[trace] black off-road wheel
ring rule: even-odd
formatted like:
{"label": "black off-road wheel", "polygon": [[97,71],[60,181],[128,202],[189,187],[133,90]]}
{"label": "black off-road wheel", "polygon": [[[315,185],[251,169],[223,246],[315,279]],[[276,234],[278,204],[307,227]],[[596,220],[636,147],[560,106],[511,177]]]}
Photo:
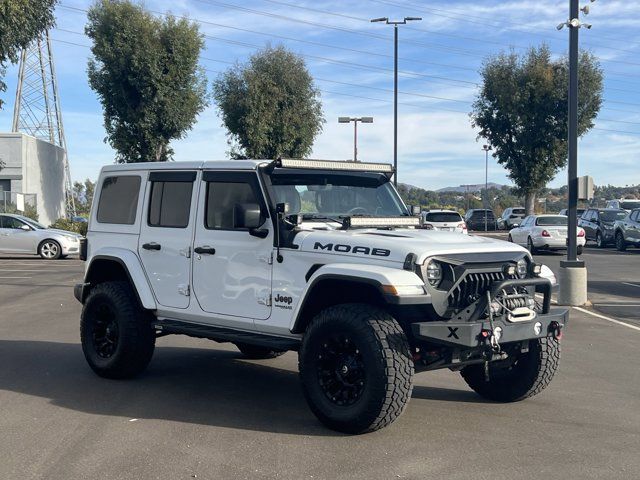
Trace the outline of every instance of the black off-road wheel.
{"label": "black off-road wheel", "polygon": [[243,343],[235,343],[236,346],[244,356],[250,359],[270,359],[278,357],[286,353],[286,351],[278,350],[273,349],[268,347],[264,347]]}
{"label": "black off-road wheel", "polygon": [[462,377],[471,388],[482,397],[496,402],[513,402],[522,400],[538,394],[549,385],[559,365],[561,349],[559,341],[550,337],[546,337],[530,341],[528,353],[520,353],[518,348],[512,348],[507,360],[490,363],[488,381],[485,375],[484,364],[469,365],[461,370]]}
{"label": "black off-road wheel", "polygon": [[619,251],[626,251],[627,247],[626,240],[625,242],[624,236],[621,232],[617,232],[615,238],[616,249]]}
{"label": "black off-road wheel", "polygon": [[414,365],[406,336],[397,321],[384,310],[365,304],[344,304],[327,308],[315,317],[305,334],[299,356],[299,368],[304,394],[312,411],[324,425],[334,430],[351,434],[358,434],[377,430],[390,424],[402,414],[411,395],[414,369]]}
{"label": "black off-road wheel", "polygon": [[104,282],[93,287],[86,300],[82,311],[80,332],[83,351],[86,359],[93,371],[100,376],[115,379],[131,378],[145,370],[153,355],[155,344],[155,332],[151,325],[151,315],[141,308],[133,290],[127,282]]}

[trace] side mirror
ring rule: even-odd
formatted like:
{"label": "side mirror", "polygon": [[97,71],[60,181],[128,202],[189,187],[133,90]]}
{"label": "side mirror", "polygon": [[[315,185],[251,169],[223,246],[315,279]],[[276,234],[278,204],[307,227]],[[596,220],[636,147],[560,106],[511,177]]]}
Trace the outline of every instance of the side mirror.
{"label": "side mirror", "polygon": [[512,228],[517,228],[521,225],[518,223],[513,223],[512,226]]}
{"label": "side mirror", "polygon": [[247,203],[249,204],[236,204],[233,211],[234,217],[234,228],[245,228],[250,230],[259,228],[264,222],[259,205],[257,204]]}
{"label": "side mirror", "polygon": [[28,225],[24,224],[20,227],[21,230],[26,231],[31,231],[32,229]]}

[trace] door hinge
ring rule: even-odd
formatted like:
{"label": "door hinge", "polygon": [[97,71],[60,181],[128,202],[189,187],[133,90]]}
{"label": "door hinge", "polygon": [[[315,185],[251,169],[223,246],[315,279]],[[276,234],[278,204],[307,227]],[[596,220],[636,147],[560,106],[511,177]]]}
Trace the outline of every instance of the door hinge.
{"label": "door hinge", "polygon": [[190,296],[190,289],[189,285],[181,284],[179,284],[177,289],[179,294],[186,296]]}
{"label": "door hinge", "polygon": [[267,292],[260,292],[256,294],[257,302],[262,305],[269,306],[271,306],[272,302],[272,297],[270,292],[266,291]]}
{"label": "door hinge", "polygon": [[189,246],[184,249],[179,250],[179,254],[184,257],[189,258],[191,257],[191,247]]}
{"label": "door hinge", "polygon": [[273,263],[273,252],[270,252],[266,255],[262,254],[258,254],[257,257],[258,260],[266,263],[270,265]]}

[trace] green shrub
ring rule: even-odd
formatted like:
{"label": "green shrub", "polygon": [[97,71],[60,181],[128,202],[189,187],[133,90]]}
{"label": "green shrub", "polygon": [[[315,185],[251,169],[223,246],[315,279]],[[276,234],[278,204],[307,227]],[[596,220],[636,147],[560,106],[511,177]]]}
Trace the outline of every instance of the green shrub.
{"label": "green shrub", "polygon": [[79,222],[73,221],[69,219],[63,218],[58,218],[54,223],[50,225],[50,228],[54,228],[73,232],[78,233],[84,236],[87,234],[88,223],[84,222]]}

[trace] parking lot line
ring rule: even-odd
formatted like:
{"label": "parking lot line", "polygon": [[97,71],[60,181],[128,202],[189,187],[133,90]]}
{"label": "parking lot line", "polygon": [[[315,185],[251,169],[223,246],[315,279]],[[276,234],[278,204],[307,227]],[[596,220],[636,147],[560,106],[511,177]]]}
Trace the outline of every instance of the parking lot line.
{"label": "parking lot line", "polygon": [[620,282],[625,285],[632,286],[639,288],[640,288],[640,285],[632,283],[626,282]]}
{"label": "parking lot line", "polygon": [[26,277],[22,276],[0,276],[0,279],[28,279],[33,278],[30,276]]}
{"label": "parking lot line", "polygon": [[592,316],[617,324],[630,328],[634,330],[640,331],[640,327],[633,325],[599,314],[580,307],[573,307],[574,309]]}
{"label": "parking lot line", "polygon": [[607,304],[595,303],[592,305],[599,307],[640,307],[640,304],[626,303],[611,303]]}

